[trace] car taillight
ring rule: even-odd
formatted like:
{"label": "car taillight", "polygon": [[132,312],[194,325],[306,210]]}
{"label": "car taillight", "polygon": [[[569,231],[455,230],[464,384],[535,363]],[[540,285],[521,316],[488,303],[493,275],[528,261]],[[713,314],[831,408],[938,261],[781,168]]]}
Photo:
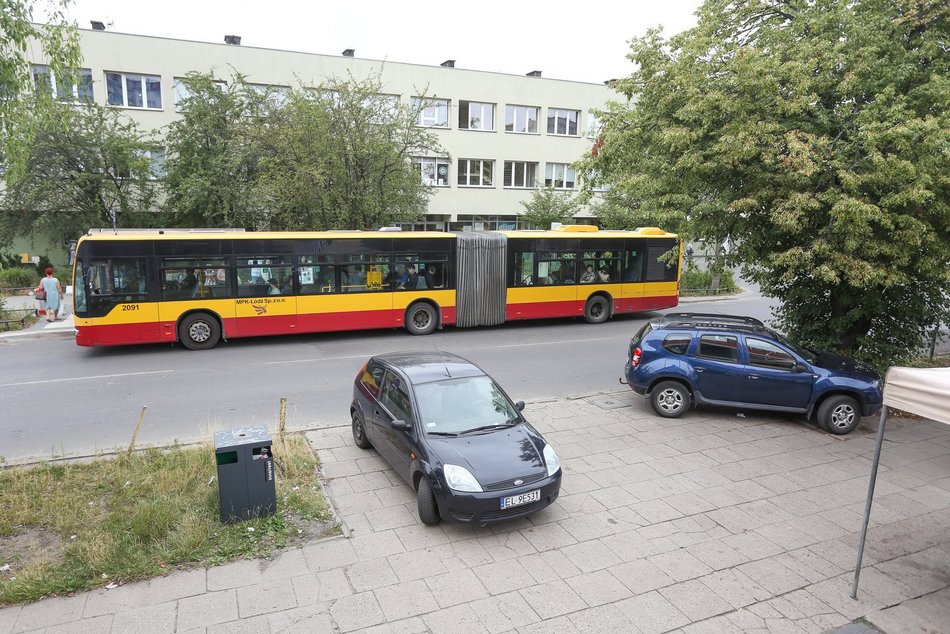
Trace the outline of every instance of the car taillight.
{"label": "car taillight", "polygon": [[359,381],[365,372],[368,365],[367,361],[358,372],[356,376],[356,380]]}
{"label": "car taillight", "polygon": [[631,367],[638,367],[640,360],[642,352],[641,348],[638,346],[632,351],[631,356]]}

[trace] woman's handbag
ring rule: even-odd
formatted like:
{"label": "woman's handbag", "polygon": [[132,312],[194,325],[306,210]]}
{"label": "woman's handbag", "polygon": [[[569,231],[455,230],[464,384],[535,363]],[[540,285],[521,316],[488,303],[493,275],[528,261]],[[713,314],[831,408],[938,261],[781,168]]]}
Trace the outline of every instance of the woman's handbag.
{"label": "woman's handbag", "polygon": [[57,318],[61,319],[65,319],[69,313],[65,301],[61,300],[59,308],[57,314]]}
{"label": "woman's handbag", "polygon": [[46,299],[46,294],[45,290],[41,289],[39,290],[35,290],[34,293],[34,297],[36,300],[45,301]]}

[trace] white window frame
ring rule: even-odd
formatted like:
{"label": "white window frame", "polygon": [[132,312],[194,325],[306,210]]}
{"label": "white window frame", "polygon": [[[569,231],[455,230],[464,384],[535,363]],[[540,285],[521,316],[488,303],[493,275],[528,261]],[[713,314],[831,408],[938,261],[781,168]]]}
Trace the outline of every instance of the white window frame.
{"label": "white window frame", "polygon": [[458,128],[467,130],[494,131],[495,104],[483,102],[471,101],[459,101],[459,117]]}
{"label": "white window frame", "polygon": [[[48,78],[50,91],[53,97],[62,101],[70,101],[91,103],[94,102],[94,93],[92,75],[91,69],[81,68],[79,72],[81,79],[88,79],[88,83],[72,83],[69,88],[70,94],[61,94],[61,90],[67,87],[57,80],[54,73],[50,70],[49,66],[41,64],[32,64],[32,75],[34,79],[34,84],[38,89],[40,85],[39,75],[46,75]],[[80,97],[80,87],[84,87],[88,84],[88,98]]]}
{"label": "white window frame", "polygon": [[[106,103],[111,106],[142,110],[163,110],[163,100],[161,76],[157,75],[138,74],[113,71],[105,71],[106,83]],[[121,78],[121,91],[122,104],[115,104],[110,101],[111,97],[109,81],[109,75],[115,75]],[[138,81],[142,96],[143,102],[142,106],[129,105],[128,92],[128,84],[134,80]],[[159,89],[158,91],[159,103],[157,106],[150,106],[148,102],[148,86],[150,81],[157,81]]]}
{"label": "white window frame", "polygon": [[[506,106],[506,114],[505,131],[509,133],[520,134],[538,134],[538,123],[540,116],[540,107],[532,106],[512,105],[510,104]],[[535,128],[530,130],[530,124],[532,120],[529,116],[529,111],[533,111],[534,115],[533,123]],[[508,130],[508,119],[509,113],[511,116],[513,130]],[[522,127],[526,129],[519,129],[519,120],[523,123]]]}
{"label": "white window frame", "polygon": [[421,184],[432,187],[450,187],[450,183],[449,179],[450,175],[449,160],[445,158],[437,157],[416,157],[412,161],[419,171]]}
{"label": "white window frame", "polygon": [[[580,111],[576,110],[559,108],[548,108],[547,131],[548,135],[579,137],[581,115]],[[565,132],[558,132],[558,123],[563,119]],[[571,133],[571,114],[574,118],[574,131]]]}
{"label": "white window frame", "polygon": [[486,159],[458,159],[458,185],[461,187],[476,187],[489,188],[494,187],[493,182],[494,160]]}
{"label": "white window frame", "polygon": [[[527,161],[505,161],[504,166],[504,174],[503,179],[504,187],[508,188],[523,189],[533,189],[536,187],[538,163]],[[516,184],[516,173],[521,172],[522,180],[524,184],[520,185]]]}
{"label": "white window frame", "polygon": [[164,178],[166,174],[166,153],[164,148],[158,147],[147,149],[136,152],[141,156],[149,158],[150,162],[149,173],[150,171],[150,180],[158,180]]}
{"label": "white window frame", "polygon": [[545,187],[552,187],[557,190],[574,190],[577,182],[576,170],[566,163],[546,163],[545,174]]}
{"label": "white window frame", "polygon": [[412,97],[412,103],[414,108],[424,103],[424,107],[420,110],[415,124],[420,127],[428,127],[449,128],[449,115],[450,103],[448,99],[423,98],[419,97]]}

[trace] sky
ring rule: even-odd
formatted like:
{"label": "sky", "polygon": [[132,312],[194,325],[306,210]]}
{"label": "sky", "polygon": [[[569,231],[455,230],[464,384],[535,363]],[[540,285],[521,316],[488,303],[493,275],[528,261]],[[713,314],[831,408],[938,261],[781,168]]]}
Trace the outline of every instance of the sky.
{"label": "sky", "polygon": [[109,31],[222,43],[225,35],[241,35],[242,45],[339,56],[344,49],[354,49],[357,58],[435,65],[454,58],[457,68],[517,74],[540,70],[544,77],[597,83],[630,75],[634,67],[626,57],[629,39],[643,35],[648,28],[662,25],[667,36],[695,26],[699,0],[557,0],[508,2],[443,0],[408,1],[352,0],[345,2],[270,0],[259,2],[207,0],[162,0],[154,3],[135,0],[72,0],[67,13],[82,28],[90,28],[90,20],[105,22]]}

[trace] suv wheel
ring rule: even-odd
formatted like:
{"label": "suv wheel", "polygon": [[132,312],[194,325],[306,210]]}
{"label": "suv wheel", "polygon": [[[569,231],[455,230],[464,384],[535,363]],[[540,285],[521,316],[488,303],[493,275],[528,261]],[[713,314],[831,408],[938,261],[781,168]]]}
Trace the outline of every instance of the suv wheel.
{"label": "suv wheel", "polygon": [[836,395],[828,398],[818,407],[817,418],[818,425],[824,430],[836,435],[844,435],[852,431],[860,423],[860,411],[858,403],[854,398],[843,395]]}
{"label": "suv wheel", "polygon": [[663,417],[670,418],[675,418],[680,416],[689,409],[691,402],[691,397],[686,387],[679,383],[674,381],[664,381],[654,387],[651,393],[651,404],[656,413]]}

